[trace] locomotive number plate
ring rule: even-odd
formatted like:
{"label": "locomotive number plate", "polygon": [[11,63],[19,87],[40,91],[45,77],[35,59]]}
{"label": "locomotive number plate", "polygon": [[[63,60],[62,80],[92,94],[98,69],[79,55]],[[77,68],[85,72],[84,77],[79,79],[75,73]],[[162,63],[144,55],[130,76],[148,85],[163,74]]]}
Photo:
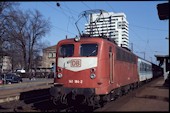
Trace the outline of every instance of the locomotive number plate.
{"label": "locomotive number plate", "polygon": [[70,67],[81,67],[81,59],[72,59],[70,65]]}
{"label": "locomotive number plate", "polygon": [[69,84],[70,83],[82,84],[83,82],[83,80],[68,80]]}

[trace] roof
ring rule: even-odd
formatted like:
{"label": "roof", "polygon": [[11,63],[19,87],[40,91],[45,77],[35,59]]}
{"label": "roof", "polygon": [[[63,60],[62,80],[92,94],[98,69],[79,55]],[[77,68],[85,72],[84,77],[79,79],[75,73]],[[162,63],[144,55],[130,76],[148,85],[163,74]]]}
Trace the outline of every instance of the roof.
{"label": "roof", "polygon": [[58,45],[52,45],[54,46],[49,46],[49,47],[42,49],[45,50],[52,49],[56,49],[56,46]]}
{"label": "roof", "polygon": [[162,4],[158,4],[157,7],[158,15],[160,20],[170,19],[169,18],[169,3],[160,3]]}
{"label": "roof", "polygon": [[155,56],[157,59],[158,60],[170,59],[169,56],[170,55],[155,55]]}
{"label": "roof", "polygon": [[0,56],[8,56],[9,54],[7,52],[0,50]]}
{"label": "roof", "polygon": [[157,57],[162,58],[168,58],[170,56],[168,55],[155,55],[155,57],[156,57],[159,58]]}

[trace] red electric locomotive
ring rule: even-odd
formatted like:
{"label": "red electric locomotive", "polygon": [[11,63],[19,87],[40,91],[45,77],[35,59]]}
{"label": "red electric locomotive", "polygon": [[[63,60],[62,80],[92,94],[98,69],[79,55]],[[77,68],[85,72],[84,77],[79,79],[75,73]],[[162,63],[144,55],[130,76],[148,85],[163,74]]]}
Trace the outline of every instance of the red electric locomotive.
{"label": "red electric locomotive", "polygon": [[58,42],[56,50],[56,76],[54,79],[54,86],[50,90],[51,96],[52,94],[54,105],[58,101],[65,104],[70,104],[75,101],[77,101],[80,103],[86,103],[90,106],[100,106],[100,103],[112,100],[121,95],[128,92],[131,89],[137,87],[138,82],[137,61],[137,56],[125,48],[119,47],[113,42],[108,40],[110,38],[92,37],[83,37],[79,38],[77,37],[72,39],[66,39]]}

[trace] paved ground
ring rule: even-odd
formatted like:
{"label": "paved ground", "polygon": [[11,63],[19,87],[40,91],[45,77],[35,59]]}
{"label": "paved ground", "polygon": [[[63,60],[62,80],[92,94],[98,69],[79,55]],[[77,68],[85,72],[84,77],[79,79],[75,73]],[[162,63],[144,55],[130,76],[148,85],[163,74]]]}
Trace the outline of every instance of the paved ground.
{"label": "paved ground", "polygon": [[133,91],[126,95],[116,100],[109,103],[102,108],[95,110],[98,111],[169,111],[169,88],[163,87],[163,83],[164,83],[163,77],[161,77],[157,79],[146,84],[140,88],[134,91]]}

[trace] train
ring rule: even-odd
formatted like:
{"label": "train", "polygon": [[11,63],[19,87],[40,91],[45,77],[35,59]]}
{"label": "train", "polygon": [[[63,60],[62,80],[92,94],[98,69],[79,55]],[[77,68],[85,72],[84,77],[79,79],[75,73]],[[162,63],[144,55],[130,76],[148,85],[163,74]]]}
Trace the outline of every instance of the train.
{"label": "train", "polygon": [[56,50],[56,74],[54,80],[54,85],[50,89],[50,93],[52,101],[56,106],[58,102],[63,104],[70,105],[74,103],[79,104],[84,104],[95,107],[100,107],[104,105],[104,103],[114,100],[119,97],[138,87],[143,83],[151,80],[162,75],[163,69],[155,64],[143,59],[136,55],[127,48],[120,47],[113,41],[108,38],[83,36],[81,37],[71,38],[62,40],[57,43]]}

